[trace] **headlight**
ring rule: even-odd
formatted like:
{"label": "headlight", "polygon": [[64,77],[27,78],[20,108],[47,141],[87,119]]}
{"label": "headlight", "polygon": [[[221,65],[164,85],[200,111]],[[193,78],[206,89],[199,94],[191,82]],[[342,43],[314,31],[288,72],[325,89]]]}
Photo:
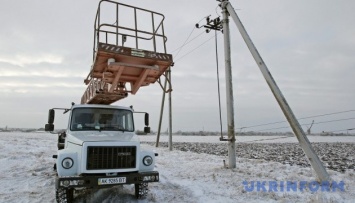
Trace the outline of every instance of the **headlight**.
{"label": "headlight", "polygon": [[143,159],[143,164],[146,166],[150,166],[153,162],[153,158],[150,156],[145,156]]}
{"label": "headlight", "polygon": [[65,169],[69,169],[73,166],[74,162],[71,158],[67,157],[68,158],[63,159],[62,163],[62,167]]}

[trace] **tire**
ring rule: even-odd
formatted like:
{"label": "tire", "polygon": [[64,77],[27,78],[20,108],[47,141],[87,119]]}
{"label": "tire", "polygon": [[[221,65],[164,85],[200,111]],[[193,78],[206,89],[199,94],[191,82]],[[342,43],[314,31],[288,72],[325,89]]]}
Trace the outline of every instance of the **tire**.
{"label": "tire", "polygon": [[148,183],[138,183],[140,184],[135,184],[135,195],[137,199],[143,199],[147,196],[148,192]]}
{"label": "tire", "polygon": [[60,189],[56,189],[56,199],[57,203],[73,203],[74,201],[74,189],[70,188],[72,189],[62,188],[58,188]]}

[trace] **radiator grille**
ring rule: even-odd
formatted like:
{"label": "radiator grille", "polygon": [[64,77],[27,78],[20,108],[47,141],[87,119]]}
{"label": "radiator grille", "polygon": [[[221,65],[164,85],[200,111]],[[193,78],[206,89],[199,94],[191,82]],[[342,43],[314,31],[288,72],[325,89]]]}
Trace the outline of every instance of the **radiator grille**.
{"label": "radiator grille", "polygon": [[89,146],[87,152],[87,170],[113,169],[121,169],[136,168],[136,146],[118,146],[110,147],[112,146],[103,147]]}

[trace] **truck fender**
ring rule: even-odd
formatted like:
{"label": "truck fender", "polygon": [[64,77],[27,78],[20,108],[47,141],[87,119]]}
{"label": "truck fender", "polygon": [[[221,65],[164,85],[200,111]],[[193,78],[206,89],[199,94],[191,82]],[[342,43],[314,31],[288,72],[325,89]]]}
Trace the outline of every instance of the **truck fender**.
{"label": "truck fender", "polygon": [[[141,151],[140,153],[139,168],[139,172],[153,171],[155,166],[155,153],[152,151]],[[151,165],[147,166],[143,163],[143,159],[146,157],[151,157],[153,161]]]}
{"label": "truck fender", "polygon": [[73,152],[65,150],[60,150],[58,151],[57,164],[57,172],[59,177],[66,176],[74,176],[78,175],[79,165],[77,152]]}

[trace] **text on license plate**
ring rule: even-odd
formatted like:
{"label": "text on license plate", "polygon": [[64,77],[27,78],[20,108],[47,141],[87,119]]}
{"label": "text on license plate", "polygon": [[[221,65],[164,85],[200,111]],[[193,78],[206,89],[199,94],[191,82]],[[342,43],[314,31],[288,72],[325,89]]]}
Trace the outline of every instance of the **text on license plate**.
{"label": "text on license plate", "polygon": [[102,178],[98,179],[98,185],[116,184],[122,183],[126,183],[126,177],[118,177],[114,178]]}

